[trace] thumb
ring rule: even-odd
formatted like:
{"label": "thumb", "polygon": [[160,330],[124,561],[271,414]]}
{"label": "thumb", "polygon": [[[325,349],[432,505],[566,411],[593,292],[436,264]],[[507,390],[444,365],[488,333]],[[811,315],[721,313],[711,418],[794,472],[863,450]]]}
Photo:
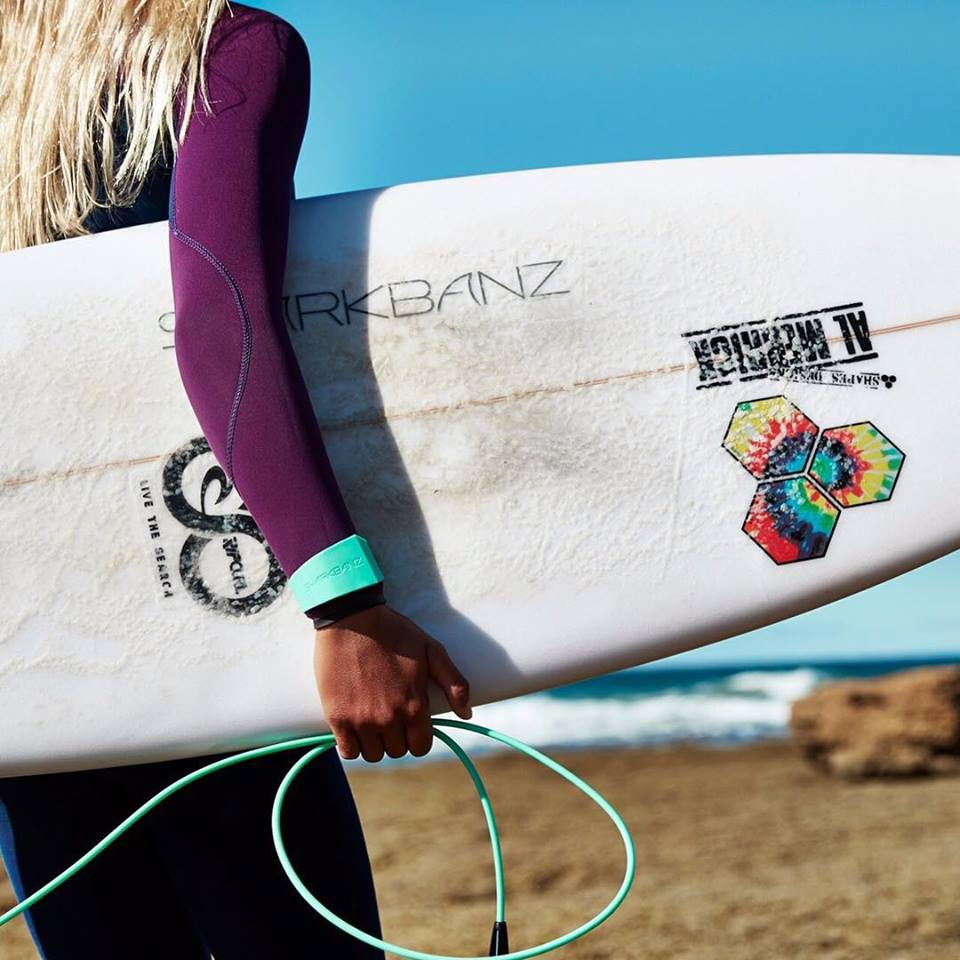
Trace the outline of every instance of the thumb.
{"label": "thumb", "polygon": [[452,709],[461,719],[469,720],[473,714],[469,702],[469,683],[456,667],[441,643],[432,638],[427,645],[427,663],[429,675],[443,691]]}

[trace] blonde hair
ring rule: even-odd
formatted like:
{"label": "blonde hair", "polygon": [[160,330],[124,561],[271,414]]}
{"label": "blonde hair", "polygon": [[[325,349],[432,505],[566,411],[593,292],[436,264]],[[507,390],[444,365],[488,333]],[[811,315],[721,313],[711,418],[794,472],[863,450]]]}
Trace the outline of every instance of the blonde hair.
{"label": "blonde hair", "polygon": [[[210,110],[204,67],[211,30],[225,8],[233,16],[228,0],[0,0],[0,252],[88,233],[82,223],[96,207],[133,205],[155,160],[175,154],[189,123],[195,93],[199,86],[205,110]],[[117,119],[126,119],[127,141],[119,166],[115,158],[114,130]],[[174,103],[183,83],[186,107],[179,131],[175,131]]]}

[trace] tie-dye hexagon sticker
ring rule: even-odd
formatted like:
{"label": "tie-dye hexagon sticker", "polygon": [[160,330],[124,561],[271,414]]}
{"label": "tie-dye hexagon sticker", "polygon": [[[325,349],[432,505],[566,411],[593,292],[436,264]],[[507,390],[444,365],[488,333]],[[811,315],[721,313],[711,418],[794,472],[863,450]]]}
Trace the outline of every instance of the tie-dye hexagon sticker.
{"label": "tie-dye hexagon sticker", "polygon": [[817,425],[784,395],[738,402],[721,445],[754,477],[760,480],[741,529],[778,565],[825,556],[843,508],[890,500],[905,459],[905,453],[869,420],[827,429],[820,434]]}
{"label": "tie-dye hexagon sticker", "polygon": [[873,424],[869,421],[831,428],[824,431],[817,445],[809,473],[841,507],[857,506],[887,500],[891,497],[905,458],[905,454]]}
{"label": "tie-dye hexagon sticker", "polygon": [[816,442],[819,427],[797,407],[783,395],[737,403],[722,445],[755,479],[770,479],[803,472]]}
{"label": "tie-dye hexagon sticker", "polygon": [[800,476],[759,483],[743,525],[743,530],[778,564],[824,557],[841,512],[808,477]]}

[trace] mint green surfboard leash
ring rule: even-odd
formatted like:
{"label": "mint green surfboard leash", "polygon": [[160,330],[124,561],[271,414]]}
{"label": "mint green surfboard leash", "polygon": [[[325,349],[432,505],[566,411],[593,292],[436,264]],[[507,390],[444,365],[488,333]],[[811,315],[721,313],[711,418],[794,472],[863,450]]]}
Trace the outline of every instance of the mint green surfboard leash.
{"label": "mint green surfboard leash", "polygon": [[[1,927],[37,903],[81,870],[138,821],[166,798],[207,775],[244,761],[302,747],[311,749],[297,760],[282,780],[274,799],[271,822],[275,848],[282,866],[295,889],[310,906],[334,925],[362,942],[411,960],[481,960],[496,955],[505,960],[525,960],[548,953],[581,938],[607,920],[623,902],[633,882],[635,870],[635,852],[632,839],[624,820],[607,800],[580,778],[557,762],[533,748],[503,733],[463,721],[450,719],[433,721],[435,735],[449,747],[465,767],[478,793],[490,836],[493,855],[496,893],[496,915],[489,953],[483,956],[451,956],[424,952],[395,945],[365,933],[333,913],[308,890],[295,871],[287,855],[280,827],[284,799],[292,783],[307,764],[336,745],[332,734],[316,735],[283,741],[252,749],[214,762],[180,778],[150,798],[73,864],[0,917]],[[555,939],[516,952],[508,952],[503,867],[500,838],[490,799],[476,767],[462,748],[439,727],[455,728],[476,733],[506,745],[535,760],[567,780],[597,804],[613,822],[621,836],[626,856],[624,877],[615,895],[603,909],[586,923]]]}

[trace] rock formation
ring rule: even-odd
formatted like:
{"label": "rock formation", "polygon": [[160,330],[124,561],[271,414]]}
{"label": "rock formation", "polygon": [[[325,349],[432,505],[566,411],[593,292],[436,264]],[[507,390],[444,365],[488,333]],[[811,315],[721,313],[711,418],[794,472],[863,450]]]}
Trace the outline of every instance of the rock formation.
{"label": "rock formation", "polygon": [[917,775],[960,770],[960,667],[949,666],[916,669],[870,680],[844,681],[826,684],[793,704],[790,723],[792,739],[804,757],[820,768],[837,776],[852,777]]}

